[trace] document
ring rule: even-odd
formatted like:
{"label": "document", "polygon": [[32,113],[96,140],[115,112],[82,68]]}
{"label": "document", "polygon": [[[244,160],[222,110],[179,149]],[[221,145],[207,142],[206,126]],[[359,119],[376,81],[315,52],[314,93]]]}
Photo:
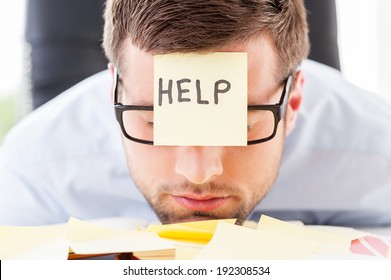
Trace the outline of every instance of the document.
{"label": "document", "polygon": [[63,259],[91,258],[102,255],[111,255],[118,259],[175,259],[179,260],[202,259],[229,259],[233,260],[258,259],[297,259],[301,260],[310,259],[391,259],[391,238],[349,228],[325,226],[307,226],[297,222],[293,223],[279,220],[268,216],[262,216],[258,222],[247,222],[244,227],[236,225],[234,219],[202,221],[162,225],[151,225],[147,227],[132,229],[126,229],[100,225],[87,221],[71,218],[67,224],[48,226],[23,227],[5,226],[0,226],[0,259]]}

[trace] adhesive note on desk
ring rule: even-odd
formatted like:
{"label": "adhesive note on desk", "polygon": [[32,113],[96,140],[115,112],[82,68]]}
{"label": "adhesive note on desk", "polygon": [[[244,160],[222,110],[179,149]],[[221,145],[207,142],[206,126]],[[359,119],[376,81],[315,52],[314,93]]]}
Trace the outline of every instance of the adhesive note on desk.
{"label": "adhesive note on desk", "polygon": [[389,257],[387,255],[389,250],[391,246],[390,242],[382,238],[375,236],[368,235],[363,237],[356,239],[352,241],[350,251],[353,253],[377,257],[385,258]]}
{"label": "adhesive note on desk", "polygon": [[173,54],[155,55],[154,60],[154,145],[207,146],[247,146],[247,53],[221,52],[203,54]]}
{"label": "adhesive note on desk", "polygon": [[349,251],[352,239],[348,236],[318,231],[302,226],[296,225],[266,216],[267,215],[262,215],[258,224],[257,230],[264,232],[272,234],[277,237],[282,236],[289,236],[296,239],[296,242],[301,243],[307,243],[312,245],[315,249],[314,253],[322,253],[345,254],[349,253]]}
{"label": "adhesive note on desk", "polygon": [[66,229],[64,225],[54,226],[38,226],[34,227],[24,226],[4,226],[0,227],[0,259],[4,260],[5,259],[35,259],[48,260],[52,259],[61,260],[66,260],[68,257],[68,243],[65,237],[65,233]]}
{"label": "adhesive note on desk", "polygon": [[156,232],[160,237],[165,238],[191,241],[198,242],[208,242],[212,237],[216,228],[218,223],[221,221],[228,223],[233,224],[235,223],[236,219],[227,219],[223,220],[209,220],[192,222],[178,223],[174,224],[156,225],[150,225],[147,230],[151,232]]}
{"label": "adhesive note on desk", "polygon": [[253,229],[221,222],[218,225],[211,241],[206,246],[194,259],[214,259],[219,260],[228,259],[232,260],[267,259],[307,259],[312,253],[314,248],[311,244],[303,242],[296,242],[297,240],[288,236],[278,236]]}
{"label": "adhesive note on desk", "polygon": [[358,239],[367,235],[370,235],[367,232],[348,227],[335,226],[327,225],[307,225],[306,228],[311,229],[318,231],[334,234],[336,234],[340,236],[345,237],[351,240],[353,240]]}
{"label": "adhesive note on desk", "polygon": [[73,218],[71,218],[68,223],[67,228],[67,237],[70,243],[70,246],[75,253],[80,254],[103,254],[101,253],[148,251],[167,250],[174,250],[174,247],[168,242],[158,237],[157,233],[145,232],[140,232],[132,230],[119,229],[109,228],[92,224]]}

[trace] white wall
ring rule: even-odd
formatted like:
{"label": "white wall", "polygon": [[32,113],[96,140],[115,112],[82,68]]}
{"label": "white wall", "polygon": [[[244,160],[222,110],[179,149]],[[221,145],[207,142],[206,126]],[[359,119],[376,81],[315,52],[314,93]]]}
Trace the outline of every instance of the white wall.
{"label": "white wall", "polygon": [[1,64],[0,69],[0,98],[12,92],[21,87],[24,76],[24,33],[25,11],[25,0],[13,0],[11,1],[0,1],[0,32],[1,36],[0,51],[0,60]]}
{"label": "white wall", "polygon": [[391,62],[391,19],[389,15],[391,7],[391,1],[387,0],[336,0],[337,6],[339,40],[340,55],[342,72],[347,79],[353,83],[365,89],[370,91],[391,103],[391,93],[387,84],[391,79],[391,68],[389,67]]}
{"label": "white wall", "polygon": [[391,103],[391,19],[390,15],[391,9],[391,0],[379,0],[379,11],[378,24],[379,22],[378,35],[379,41],[378,48],[380,60],[378,65],[379,81],[379,87],[378,85],[379,93],[384,97]]}

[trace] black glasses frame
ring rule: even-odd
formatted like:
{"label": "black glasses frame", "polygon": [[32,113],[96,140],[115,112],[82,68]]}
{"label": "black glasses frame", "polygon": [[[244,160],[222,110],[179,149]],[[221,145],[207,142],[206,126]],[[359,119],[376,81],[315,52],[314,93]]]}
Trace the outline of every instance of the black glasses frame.
{"label": "black glasses frame", "polygon": [[[248,141],[247,145],[259,144],[270,140],[274,138],[276,134],[278,125],[281,119],[283,119],[286,111],[288,100],[289,93],[292,81],[292,75],[289,75],[287,79],[284,82],[284,87],[279,102],[275,104],[265,105],[248,105],[248,111],[264,110],[272,112],[274,117],[274,126],[273,133],[268,137],[260,139]],[[148,111],[152,111],[154,110],[153,106],[131,105],[124,105],[118,102],[118,91],[119,75],[117,70],[115,70],[115,81],[113,93],[113,99],[115,114],[117,120],[125,137],[130,140],[138,143],[150,145],[154,145],[154,142],[146,140],[133,137],[126,132],[123,121],[123,112],[128,111],[134,111],[139,110]]]}

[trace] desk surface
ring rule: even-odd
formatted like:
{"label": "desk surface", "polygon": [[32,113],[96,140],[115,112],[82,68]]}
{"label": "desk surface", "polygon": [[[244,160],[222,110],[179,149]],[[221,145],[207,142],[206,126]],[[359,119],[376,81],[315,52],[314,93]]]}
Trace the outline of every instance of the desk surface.
{"label": "desk surface", "polygon": [[[109,218],[95,219],[89,220],[87,221],[93,223],[98,224],[104,226],[108,226],[117,228],[132,229],[133,229],[139,226],[143,227],[147,227],[149,223],[144,220],[140,219],[124,217],[112,217],[114,218]],[[389,227],[374,227],[356,228],[357,230],[366,231],[366,232],[391,238],[391,226],[387,226]]]}

